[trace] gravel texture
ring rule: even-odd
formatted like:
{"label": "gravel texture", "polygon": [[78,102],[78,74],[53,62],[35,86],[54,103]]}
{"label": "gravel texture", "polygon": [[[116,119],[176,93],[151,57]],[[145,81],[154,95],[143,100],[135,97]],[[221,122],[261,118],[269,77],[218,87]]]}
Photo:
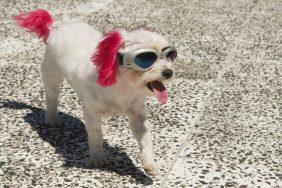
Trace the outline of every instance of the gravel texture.
{"label": "gravel texture", "polygon": [[[73,0],[61,2],[32,0],[24,1],[10,1],[0,0],[0,162],[0,187],[167,187],[282,187],[282,24],[282,2],[278,0],[198,0],[181,1],[159,0],[140,0],[136,1],[118,0]],[[147,176],[141,167],[138,147],[127,125],[128,119],[124,116],[109,117],[104,119],[103,126],[106,152],[110,160],[110,166],[100,169],[88,168],[86,164],[88,156],[87,135],[83,123],[81,105],[74,92],[67,83],[63,82],[60,103],[60,116],[64,121],[63,133],[56,129],[45,125],[43,119],[46,105],[40,71],[40,64],[46,47],[33,35],[22,31],[16,27],[11,18],[20,12],[33,10],[37,8],[44,8],[50,11],[56,20],[54,27],[66,22],[79,20],[87,22],[103,32],[118,28],[130,30],[144,28],[158,32],[170,40],[178,48],[177,73],[176,79],[169,85],[170,98],[167,104],[160,106],[155,98],[148,99],[146,103],[149,119],[152,125],[156,159],[162,172],[158,177]]]}

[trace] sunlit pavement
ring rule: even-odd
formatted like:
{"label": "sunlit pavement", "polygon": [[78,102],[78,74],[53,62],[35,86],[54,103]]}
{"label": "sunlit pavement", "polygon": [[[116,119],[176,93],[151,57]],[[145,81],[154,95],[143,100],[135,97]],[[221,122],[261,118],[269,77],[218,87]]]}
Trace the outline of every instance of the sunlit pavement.
{"label": "sunlit pavement", "polygon": [[[159,0],[147,1],[109,0],[85,1],[75,0],[56,2],[34,0],[30,1],[2,1],[0,17],[0,171],[0,187],[157,187],[282,187],[282,24],[282,1],[278,0],[197,0],[181,1]],[[143,28],[155,31],[165,36],[178,50],[176,79],[168,85],[170,96],[168,103],[160,106],[155,98],[147,99],[147,110],[152,127],[156,158],[162,173],[156,177],[149,176],[142,170],[138,146],[127,125],[127,118],[123,116],[105,118],[103,122],[105,146],[110,162],[108,167],[100,169],[88,168],[86,164],[88,156],[87,135],[83,125],[81,105],[73,91],[66,83],[63,84],[60,101],[60,115],[64,123],[64,133],[44,124],[44,110],[46,106],[40,71],[40,64],[46,47],[33,35],[22,31],[16,27],[11,18],[20,12],[30,11],[39,8],[48,9],[56,21],[54,27],[69,21],[83,21],[104,32],[116,29],[130,30]]]}

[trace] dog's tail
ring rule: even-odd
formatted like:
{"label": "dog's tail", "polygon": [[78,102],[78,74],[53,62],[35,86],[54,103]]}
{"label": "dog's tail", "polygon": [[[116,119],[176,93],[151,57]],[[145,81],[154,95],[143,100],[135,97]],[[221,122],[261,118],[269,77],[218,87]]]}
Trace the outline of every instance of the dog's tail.
{"label": "dog's tail", "polygon": [[19,27],[24,28],[26,31],[35,33],[39,38],[42,38],[44,43],[47,44],[47,42],[51,29],[53,22],[52,16],[45,10],[41,9],[40,9],[33,11],[19,14],[19,15],[13,17]]}

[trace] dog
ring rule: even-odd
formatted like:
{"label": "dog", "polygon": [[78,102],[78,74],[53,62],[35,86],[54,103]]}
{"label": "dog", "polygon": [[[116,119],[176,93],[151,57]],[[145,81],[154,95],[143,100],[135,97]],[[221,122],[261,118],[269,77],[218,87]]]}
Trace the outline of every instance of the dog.
{"label": "dog", "polygon": [[47,46],[43,61],[41,65],[42,76],[46,95],[47,107],[46,122],[52,126],[60,127],[61,123],[57,111],[60,84],[64,78],[75,91],[82,103],[85,125],[88,136],[88,142],[90,155],[89,164],[98,167],[104,167],[108,162],[103,147],[103,136],[101,128],[101,118],[106,115],[121,114],[127,115],[129,119],[129,125],[132,132],[139,145],[141,151],[142,165],[147,174],[151,175],[155,175],[159,174],[159,169],[154,159],[154,154],[149,122],[146,116],[145,105],[145,96],[155,96],[161,104],[166,103],[168,96],[168,92],[163,83],[173,79],[175,70],[174,61],[177,55],[176,49],[163,37],[155,32],[140,29],[129,32],[122,30],[113,31],[103,34],[93,28],[85,23],[79,22],[64,24],[56,29],[52,29],[53,17],[45,10],[39,9],[34,11],[19,14],[13,18],[19,26],[27,31],[35,33]]}

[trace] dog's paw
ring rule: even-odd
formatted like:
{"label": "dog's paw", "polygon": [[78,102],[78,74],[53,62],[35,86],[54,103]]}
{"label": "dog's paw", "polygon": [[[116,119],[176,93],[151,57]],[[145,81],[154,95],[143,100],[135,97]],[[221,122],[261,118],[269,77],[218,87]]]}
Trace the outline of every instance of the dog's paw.
{"label": "dog's paw", "polygon": [[106,166],[110,163],[109,162],[104,154],[100,155],[94,155],[90,157],[88,163],[88,167],[92,167],[101,168]]}
{"label": "dog's paw", "polygon": [[158,167],[155,162],[151,163],[144,163],[143,166],[144,169],[147,174],[150,175],[155,176],[160,174],[160,171]]}
{"label": "dog's paw", "polygon": [[63,126],[61,125],[63,125],[61,119],[58,117],[56,117],[52,118],[47,115],[45,117],[45,124],[47,125],[51,125],[49,126],[57,128],[62,129]]}

